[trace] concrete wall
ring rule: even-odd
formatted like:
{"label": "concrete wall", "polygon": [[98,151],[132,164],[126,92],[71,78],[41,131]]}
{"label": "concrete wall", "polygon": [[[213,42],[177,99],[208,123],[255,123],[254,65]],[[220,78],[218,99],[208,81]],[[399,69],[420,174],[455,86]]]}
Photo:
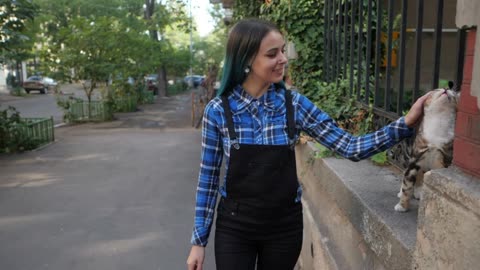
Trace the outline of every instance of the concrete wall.
{"label": "concrete wall", "polygon": [[304,191],[303,201],[304,209],[304,235],[303,246],[298,265],[300,270],[361,269],[375,270],[416,269],[443,269],[466,270],[477,269],[480,263],[480,182],[474,177],[464,174],[454,166],[429,173],[425,178],[424,197],[420,203],[413,201],[412,209],[406,213],[394,212],[393,207],[398,200],[397,195],[400,185],[401,173],[389,167],[378,167],[367,161],[355,163],[347,160],[334,158],[316,158],[316,148],[311,144],[303,144],[296,147],[298,175]]}
{"label": "concrete wall", "polygon": [[[308,144],[297,146],[297,161],[300,180],[304,188],[304,214],[305,230],[303,247],[299,263],[300,269],[446,269],[463,270],[478,269],[480,264],[480,85],[480,37],[474,27],[467,32],[464,75],[455,132],[454,153],[454,165],[446,169],[432,171],[425,176],[423,200],[408,213],[395,213],[392,208],[397,199],[395,195],[398,190],[401,172],[393,173],[382,167],[375,167],[367,162],[353,163],[349,161],[331,158],[323,159],[316,159],[314,146]],[[456,26],[460,28],[478,26],[480,22],[480,0],[457,0]],[[445,1],[450,4],[456,1]]]}
{"label": "concrete wall", "polygon": [[299,179],[303,187],[304,223],[304,236],[303,247],[299,263],[300,269],[310,270],[317,269],[386,269],[390,270],[401,269],[409,269],[411,262],[411,255],[415,247],[416,221],[418,205],[410,212],[402,214],[395,212],[393,208],[398,199],[396,195],[400,186],[398,174],[389,167],[381,167],[375,166],[368,161],[364,161],[356,163],[343,159],[329,158],[323,159],[315,158],[315,148],[312,144],[297,145],[297,163]]}
{"label": "concrete wall", "polygon": [[420,206],[417,239],[413,269],[478,269],[480,264],[480,183],[474,177],[466,175],[453,167],[426,174],[424,185],[424,198]]}

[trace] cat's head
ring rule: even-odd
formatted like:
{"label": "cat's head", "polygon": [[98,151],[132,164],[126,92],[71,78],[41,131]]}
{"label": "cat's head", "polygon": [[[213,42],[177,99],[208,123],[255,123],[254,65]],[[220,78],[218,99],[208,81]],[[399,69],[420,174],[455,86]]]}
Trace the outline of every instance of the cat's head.
{"label": "cat's head", "polygon": [[433,111],[437,112],[446,111],[456,110],[460,94],[455,88],[453,82],[449,81],[448,87],[444,88],[436,89],[427,99],[424,104],[424,110],[427,114],[428,111]]}

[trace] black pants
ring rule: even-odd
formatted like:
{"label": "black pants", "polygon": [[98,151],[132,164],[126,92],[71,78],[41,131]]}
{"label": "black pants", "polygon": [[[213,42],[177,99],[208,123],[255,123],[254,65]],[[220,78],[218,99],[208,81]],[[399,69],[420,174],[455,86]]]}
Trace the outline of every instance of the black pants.
{"label": "black pants", "polygon": [[227,200],[222,200],[218,206],[215,239],[215,255],[217,270],[254,270],[257,264],[257,270],[292,270],[297,262],[302,247],[303,231],[303,226],[302,207],[300,203],[292,206],[275,209],[261,209],[240,204]]}

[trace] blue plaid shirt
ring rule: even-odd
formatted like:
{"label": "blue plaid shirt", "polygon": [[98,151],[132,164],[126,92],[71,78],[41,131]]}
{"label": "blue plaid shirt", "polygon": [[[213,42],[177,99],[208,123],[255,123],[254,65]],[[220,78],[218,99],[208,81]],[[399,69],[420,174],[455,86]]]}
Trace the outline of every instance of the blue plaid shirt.
{"label": "blue plaid shirt", "polygon": [[[310,100],[293,90],[292,97],[295,114],[296,136],[303,131],[323,145],[350,160],[359,161],[391,147],[404,138],[413,135],[413,129],[407,127],[403,117],[373,133],[356,137],[339,128],[334,121],[324,112],[316,107]],[[217,195],[217,191],[226,198],[226,178],[223,182],[223,186],[219,187],[219,177],[223,155],[225,155],[227,170],[229,158],[230,143],[226,121],[221,99],[217,97],[208,103],[205,109],[203,120],[201,163],[197,189],[194,225],[191,243],[195,245],[206,246],[213,221]],[[284,89],[278,89],[272,84],[269,90],[261,97],[256,99],[249,95],[241,86],[237,86],[228,96],[235,129],[240,144],[288,145],[288,136],[286,126],[286,111]]]}

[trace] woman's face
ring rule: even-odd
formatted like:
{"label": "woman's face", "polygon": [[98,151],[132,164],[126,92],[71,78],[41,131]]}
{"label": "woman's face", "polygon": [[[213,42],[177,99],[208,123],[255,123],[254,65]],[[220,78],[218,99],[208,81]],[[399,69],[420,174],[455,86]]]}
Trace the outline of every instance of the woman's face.
{"label": "woman's face", "polygon": [[251,64],[251,70],[246,80],[254,80],[260,83],[265,84],[278,83],[283,79],[284,75],[285,66],[287,63],[287,59],[284,53],[285,47],[285,42],[283,37],[278,31],[271,31],[263,38],[258,52]]}

